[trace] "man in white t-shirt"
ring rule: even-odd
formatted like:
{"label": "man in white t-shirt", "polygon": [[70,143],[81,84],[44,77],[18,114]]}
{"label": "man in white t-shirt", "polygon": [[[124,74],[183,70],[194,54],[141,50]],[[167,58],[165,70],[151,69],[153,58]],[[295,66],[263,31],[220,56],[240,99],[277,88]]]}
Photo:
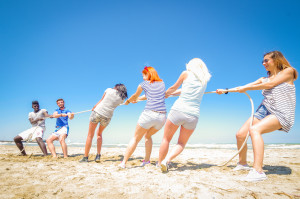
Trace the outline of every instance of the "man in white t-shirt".
{"label": "man in white t-shirt", "polygon": [[41,149],[44,155],[46,156],[47,154],[47,150],[44,142],[43,141],[43,136],[46,129],[45,128],[45,121],[46,117],[51,117],[53,116],[49,115],[46,109],[41,109],[40,110],[38,101],[33,101],[32,103],[32,107],[34,111],[29,113],[28,117],[30,122],[32,126],[33,127],[29,129],[25,131],[24,131],[15,137],[14,140],[17,146],[20,150],[22,155],[26,155],[25,149],[23,145],[22,141],[36,141]]}

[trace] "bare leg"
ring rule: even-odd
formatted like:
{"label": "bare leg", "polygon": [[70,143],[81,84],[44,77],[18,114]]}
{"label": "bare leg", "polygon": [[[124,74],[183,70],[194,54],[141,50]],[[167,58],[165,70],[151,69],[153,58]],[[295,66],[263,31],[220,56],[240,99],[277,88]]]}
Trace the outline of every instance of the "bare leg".
{"label": "bare leg", "polygon": [[[238,150],[240,149],[246,138],[247,134],[249,130],[251,119],[250,117],[243,125],[239,130],[236,135],[237,144]],[[239,162],[242,166],[243,165],[247,164],[247,143],[239,154]],[[256,118],[254,118],[253,121],[253,125],[259,122],[259,121],[261,121]]]}
{"label": "bare leg", "polygon": [[48,155],[47,150],[47,149],[44,142],[43,141],[41,137],[37,137],[36,140],[44,155],[45,156],[47,156]]}
{"label": "bare leg", "polygon": [[180,133],[177,144],[176,145],[173,149],[169,156],[167,158],[167,162],[171,161],[173,159],[181,153],[185,147],[186,144],[190,137],[194,131],[194,129],[190,130],[185,128],[182,126],[181,125]]}
{"label": "bare leg", "polygon": [[153,144],[151,136],[155,134],[158,130],[152,127],[152,128],[149,129],[145,135],[145,162],[151,161],[150,160],[150,158],[152,150],[152,144]]}
{"label": "bare leg", "polygon": [[164,134],[162,142],[160,146],[159,153],[158,165],[162,164],[161,163],[165,158],[168,152],[169,148],[169,144],[174,134],[178,128],[180,126],[178,126],[174,124],[168,119],[167,119],[164,130]]}
{"label": "bare leg", "polygon": [[65,140],[67,136],[66,134],[62,134],[64,135],[60,135],[59,140],[59,141],[61,145],[64,157],[65,158],[69,157],[68,156],[67,149],[67,143],[66,145]]}
{"label": "bare leg", "polygon": [[126,164],[129,158],[133,153],[135,150],[137,145],[147,131],[148,130],[143,128],[137,124],[134,137],[133,137],[129,143],[127,148],[126,151],[124,158],[121,164]]}
{"label": "bare leg", "polygon": [[92,141],[94,136],[95,130],[98,124],[96,124],[92,122],[90,122],[89,125],[88,135],[86,140],[85,151],[85,155],[83,156],[88,157],[89,152],[92,145]]}
{"label": "bare leg", "polygon": [[100,154],[101,153],[102,143],[103,141],[102,134],[105,128],[105,126],[100,125],[97,132],[97,154]]}
{"label": "bare leg", "polygon": [[279,129],[282,127],[279,122],[275,115],[269,115],[263,119],[258,123],[252,126],[250,130],[250,132],[252,143],[254,155],[254,161],[253,168],[257,170],[255,171],[262,172],[263,161],[264,155],[264,142],[262,136],[262,134],[267,133],[269,133]]}
{"label": "bare leg", "polygon": [[57,156],[54,145],[53,146],[53,141],[58,139],[59,138],[53,135],[51,135],[46,141],[46,142],[51,153],[54,158],[58,157]]}
{"label": "bare leg", "polygon": [[22,155],[26,155],[26,153],[22,142],[23,138],[18,135],[18,137],[17,135],[14,139],[14,141],[16,145],[19,149],[21,151]]}

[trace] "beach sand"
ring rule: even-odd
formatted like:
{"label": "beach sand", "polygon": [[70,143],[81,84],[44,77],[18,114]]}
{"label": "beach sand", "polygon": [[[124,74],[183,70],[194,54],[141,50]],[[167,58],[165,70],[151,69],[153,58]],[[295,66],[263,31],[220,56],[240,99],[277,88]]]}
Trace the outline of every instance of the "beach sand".
{"label": "beach sand", "polygon": [[[152,198],[268,198],[300,198],[300,149],[265,149],[264,170],[268,177],[265,181],[253,183],[238,180],[247,174],[247,171],[232,172],[232,169],[237,161],[237,157],[225,167],[218,167],[217,165],[229,159],[236,151],[228,149],[186,149],[172,162],[172,166],[167,173],[163,173],[155,167],[158,156],[158,146],[152,150],[151,164],[144,167],[140,167],[144,154],[144,147],[138,147],[129,162],[126,169],[120,169],[118,165],[122,159],[126,148],[102,148],[101,163],[90,162],[82,163],[77,162],[83,157],[84,147],[68,147],[70,157],[66,159],[60,158],[54,161],[50,156],[42,157],[38,146],[26,146],[28,156],[18,156],[17,146],[0,145],[0,198]],[[248,151],[248,159],[251,165],[253,159],[252,150]],[[95,146],[91,149],[90,161],[95,157]],[[56,147],[58,153],[62,153],[60,147]]]}

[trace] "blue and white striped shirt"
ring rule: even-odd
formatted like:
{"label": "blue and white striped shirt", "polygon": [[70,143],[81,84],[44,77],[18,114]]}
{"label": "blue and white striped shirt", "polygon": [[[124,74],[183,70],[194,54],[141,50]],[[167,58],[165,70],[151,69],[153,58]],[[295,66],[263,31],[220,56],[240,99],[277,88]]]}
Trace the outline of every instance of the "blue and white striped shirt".
{"label": "blue and white striped shirt", "polygon": [[165,85],[163,81],[158,81],[151,83],[149,82],[151,81],[145,81],[141,83],[140,84],[140,85],[144,91],[147,99],[145,110],[160,111],[166,111],[165,100]]}

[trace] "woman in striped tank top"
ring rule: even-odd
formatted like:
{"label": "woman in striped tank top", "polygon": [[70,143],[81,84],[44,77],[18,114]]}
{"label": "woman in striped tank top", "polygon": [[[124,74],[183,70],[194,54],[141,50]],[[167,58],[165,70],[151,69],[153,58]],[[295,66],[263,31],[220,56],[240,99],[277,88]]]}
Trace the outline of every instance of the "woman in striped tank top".
{"label": "woman in striped tank top", "polygon": [[[237,165],[234,169],[235,171],[240,170],[250,170],[249,174],[242,180],[249,181],[258,181],[267,179],[267,177],[263,171],[264,143],[262,136],[262,134],[269,133],[278,130],[288,132],[294,124],[295,108],[296,101],[294,80],[295,81],[298,75],[296,69],[292,67],[280,51],[273,51],[265,54],[262,63],[267,71],[268,77],[263,77],[254,82],[248,84],[244,86],[236,87],[237,91],[241,93],[250,90],[262,90],[264,98],[261,104],[258,108],[254,116],[252,129],[249,129],[251,117],[250,117],[236,134],[237,143],[237,147],[240,148],[244,141],[249,130],[251,137],[254,155],[254,161],[252,170],[247,163],[247,145],[239,154],[239,161]],[[223,90],[216,90],[219,94],[223,93]]]}
{"label": "woman in striped tank top", "polygon": [[[166,92],[166,97],[171,95],[180,94],[179,98],[175,102],[172,107],[168,116],[166,124],[164,130],[164,134],[162,142],[160,146],[159,155],[157,166],[161,168],[162,172],[166,172],[168,169],[168,163],[173,159],[179,155],[184,149],[187,142],[194,131],[198,122],[198,118],[200,114],[200,106],[203,95],[207,86],[207,82],[210,80],[211,76],[205,64],[200,58],[195,58],[190,60],[186,67],[187,70],[182,73],[175,84],[169,88]],[[177,143],[169,155],[167,156],[168,151],[170,142],[176,131],[180,126],[180,131],[178,141]],[[176,91],[181,85],[182,85],[181,91]]]}
{"label": "woman in striped tank top", "polygon": [[[145,158],[140,166],[144,166],[150,163],[150,157],[152,149],[152,140],[151,136],[153,135],[162,128],[165,122],[166,118],[165,95],[165,85],[163,81],[159,77],[156,71],[153,67],[148,67],[146,66],[142,72],[143,77],[144,81],[139,85],[135,94],[134,94],[126,101],[126,105],[130,103],[135,103],[139,100],[147,100],[146,105],[144,110],[140,116],[136,128],[134,136],[129,143],[123,160],[119,166],[124,169],[129,158],[135,150],[137,145],[144,135],[145,137]],[[145,96],[139,97],[143,90],[145,92]]]}

